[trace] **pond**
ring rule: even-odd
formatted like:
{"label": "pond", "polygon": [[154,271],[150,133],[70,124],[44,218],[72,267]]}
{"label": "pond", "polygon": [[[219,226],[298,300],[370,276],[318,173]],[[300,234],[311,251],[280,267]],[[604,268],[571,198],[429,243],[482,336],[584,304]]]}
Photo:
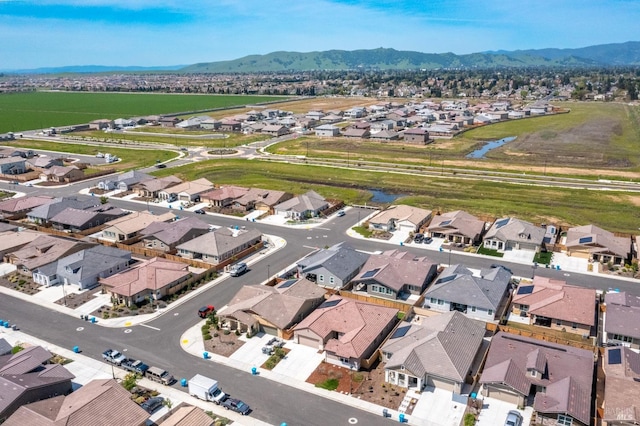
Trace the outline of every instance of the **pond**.
{"label": "pond", "polygon": [[378,189],[368,189],[373,194],[373,198],[369,201],[376,203],[390,203],[401,197],[406,196],[403,194],[394,194],[388,193]]}
{"label": "pond", "polygon": [[516,139],[515,135],[514,137],[508,137],[498,140],[488,142],[481,148],[472,152],[465,157],[469,158],[474,158],[479,159],[484,157],[486,153]]}

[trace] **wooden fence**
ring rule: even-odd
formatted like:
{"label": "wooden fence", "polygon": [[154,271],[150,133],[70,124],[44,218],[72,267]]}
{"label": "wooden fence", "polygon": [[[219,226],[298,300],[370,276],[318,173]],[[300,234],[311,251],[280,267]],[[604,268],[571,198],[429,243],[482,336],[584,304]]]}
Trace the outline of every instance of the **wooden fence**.
{"label": "wooden fence", "polygon": [[[599,349],[592,343],[585,343],[575,340],[558,338],[558,337],[541,332],[534,332],[504,325],[498,325],[498,331],[502,331],[508,333],[536,339],[553,343],[565,345],[587,350],[591,351],[595,353]],[[593,340],[589,338],[588,342],[593,342]]]}
{"label": "wooden fence", "polygon": [[347,291],[339,290],[338,294],[342,297],[348,298],[379,305],[391,308],[397,309],[400,311],[407,313],[410,311],[413,306],[410,304],[399,302],[399,301],[383,299],[369,296],[368,295],[358,294]]}

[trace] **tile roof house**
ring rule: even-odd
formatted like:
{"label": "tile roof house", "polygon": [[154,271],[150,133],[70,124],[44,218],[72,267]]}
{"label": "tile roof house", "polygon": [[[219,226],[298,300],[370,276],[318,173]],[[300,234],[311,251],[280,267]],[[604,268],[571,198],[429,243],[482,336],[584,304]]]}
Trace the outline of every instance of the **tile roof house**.
{"label": "tile roof house", "polygon": [[131,252],[101,245],[96,246],[79,251],[37,268],[33,272],[33,278],[34,282],[48,287],[59,283],[77,285],[82,289],[92,288],[98,285],[98,280],[126,270],[129,266],[131,259]]}
{"label": "tile roof house", "polygon": [[48,235],[41,235],[18,250],[5,255],[5,262],[16,265],[18,271],[24,274],[32,275],[33,271],[37,268],[55,261],[63,257],[84,249],[92,247],[96,244],[88,243],[70,239]]}
{"label": "tile roof house", "polygon": [[284,281],[278,283],[274,286],[255,285],[243,286],[227,305],[218,311],[221,322],[221,327],[239,331],[243,333],[247,332],[252,335],[262,332],[283,337],[283,332],[297,324],[324,301],[325,290],[304,278]]}
{"label": "tile roof house", "polygon": [[162,214],[156,215],[148,211],[137,211],[130,214],[110,221],[105,223],[106,228],[102,232],[101,240],[113,241],[115,242],[128,240],[135,237],[148,226],[155,222],[171,222],[177,218],[172,212],[167,212]]}
{"label": "tile roof house", "polygon": [[294,220],[301,220],[313,217],[318,217],[322,211],[328,208],[329,204],[326,199],[314,191],[311,190],[304,194],[290,199],[274,206],[275,214],[293,219]]}
{"label": "tile roof house", "polygon": [[297,271],[298,275],[318,284],[324,287],[339,289],[343,287],[355,277],[368,259],[369,255],[355,250],[343,241],[328,248],[317,251],[304,258],[297,263]]}
{"label": "tile roof house", "polygon": [[402,323],[381,348],[382,360],[385,364],[385,381],[403,387],[416,389],[420,391],[426,387],[434,387],[451,391],[458,394],[462,394],[464,385],[473,383],[473,375],[477,370],[486,350],[482,350],[485,331],[484,323],[470,319],[455,310],[444,314],[421,318],[419,323]]}
{"label": "tile roof house", "polygon": [[73,182],[84,178],[84,172],[76,166],[53,166],[49,168],[42,171],[40,175],[40,179],[50,182],[64,183]]}
{"label": "tile roof house", "polygon": [[422,226],[430,220],[432,215],[432,211],[406,205],[393,205],[382,211],[368,220],[369,228],[373,230],[393,232],[397,230],[411,232],[419,232]]}
{"label": "tile roof house", "polygon": [[410,143],[421,144],[425,144],[429,142],[429,130],[422,128],[411,128],[402,132],[404,141]]}
{"label": "tile roof house", "polygon": [[11,198],[0,201],[0,215],[6,218],[13,217],[19,217],[24,215],[29,211],[39,206],[50,203],[54,200],[53,197],[45,196],[25,196],[23,197]]}
{"label": "tile roof house", "polygon": [[182,180],[174,176],[167,176],[160,178],[154,178],[147,180],[141,181],[133,185],[131,189],[136,192],[139,196],[144,197],[153,198],[157,198],[160,191],[167,189],[178,184],[182,182]]}
{"label": "tile roof house", "polygon": [[411,253],[392,250],[377,254],[370,255],[358,274],[351,281],[354,291],[364,291],[371,296],[395,300],[406,300],[410,295],[421,295],[437,273],[437,264],[425,257],[415,257]]}
{"label": "tile roof house", "polygon": [[564,281],[552,279],[540,276],[535,276],[532,282],[521,282],[513,294],[510,311],[511,315],[510,320],[523,323],[587,336],[594,335],[596,322],[596,293],[595,289],[569,285]]}
{"label": "tile roof house", "polygon": [[588,259],[592,261],[603,263],[624,264],[629,262],[632,256],[632,242],[630,238],[626,237],[618,237],[613,234],[594,225],[587,225],[568,229],[565,244],[567,251],[567,255]]}
{"label": "tile roof house", "polygon": [[100,206],[100,200],[94,197],[79,199],[76,197],[63,197],[61,198],[56,198],[50,202],[34,208],[27,214],[27,219],[32,222],[39,224],[46,224],[56,215],[66,209],[71,208],[84,210],[90,208]]}
{"label": "tile roof house", "polygon": [[399,139],[399,135],[396,131],[392,130],[381,130],[371,135],[371,139],[385,142],[397,140]]}
{"label": "tile roof house", "polygon": [[370,137],[370,131],[368,128],[360,129],[352,127],[350,127],[342,131],[341,135],[346,138],[366,139]]}
{"label": "tile roof house", "polygon": [[134,170],[125,172],[116,176],[111,176],[99,182],[97,186],[100,189],[110,191],[114,190],[127,191],[131,189],[133,185],[146,180],[153,179],[150,175]]}
{"label": "tile roof house", "polygon": [[320,137],[335,137],[339,136],[340,132],[340,128],[332,124],[324,124],[314,128],[315,136]]}
{"label": "tile roof house", "polygon": [[142,262],[123,272],[99,280],[101,287],[129,307],[133,303],[142,303],[147,299],[158,300],[181,290],[191,275],[186,264],[156,257]]}
{"label": "tile roof house", "polygon": [[26,161],[24,158],[16,157],[5,157],[0,159],[0,174],[10,175],[14,175],[26,173],[27,169],[26,165]]}
{"label": "tile roof house", "polygon": [[289,134],[289,132],[288,128],[282,125],[274,124],[270,125],[268,125],[264,127],[261,131],[261,133],[271,135],[269,136],[277,137]]}
{"label": "tile roof house", "polygon": [[180,405],[173,409],[171,415],[160,424],[163,426],[215,426],[215,420],[204,412],[202,408],[186,405]]}
{"label": "tile roof house", "polygon": [[500,318],[502,313],[506,308],[506,302],[508,294],[511,273],[502,267],[483,269],[479,275],[475,275],[468,269],[459,264],[447,267],[429,288],[426,292],[423,307],[434,311],[445,312],[457,310],[474,319],[490,322]]}
{"label": "tile roof house", "polygon": [[50,168],[54,166],[64,166],[63,159],[59,158],[55,158],[46,156],[41,156],[29,159],[26,162],[30,169],[40,171]]}
{"label": "tile roof house", "polygon": [[504,251],[514,249],[518,250],[522,249],[538,251],[544,245],[543,241],[545,234],[545,229],[515,218],[502,218],[494,222],[494,223],[484,236],[483,246],[488,249],[494,249],[500,251]]}
{"label": "tile roof house", "polygon": [[202,193],[209,191],[213,188],[213,184],[205,178],[202,178],[197,180],[184,182],[178,184],[162,190],[158,192],[158,199],[171,201],[173,199],[180,201],[187,201],[191,202],[199,200]]}
{"label": "tile roof house", "polygon": [[174,252],[177,246],[209,232],[209,224],[195,217],[189,217],[168,223],[156,221],[151,223],[143,230],[140,233],[144,247],[165,252]]}
{"label": "tile roof house", "polygon": [[593,352],[586,350],[506,333],[498,332],[492,339],[480,381],[483,395],[523,406],[533,399],[533,408],[539,423],[545,424],[582,425],[586,426],[591,424],[591,401],[593,377],[595,360]]}
{"label": "tile roof house", "polygon": [[369,367],[376,357],[376,351],[397,323],[397,309],[390,308],[363,302],[357,300],[332,296],[316,309],[294,328],[294,338],[297,343],[316,348],[325,352],[325,361],[334,364],[359,370],[361,366]]}
{"label": "tile roof house", "polygon": [[485,222],[466,212],[459,210],[435,215],[424,232],[429,236],[433,238],[443,238],[447,241],[453,243],[461,243],[465,245],[476,245],[480,243],[485,230]]}
{"label": "tile roof house", "polygon": [[604,342],[608,344],[627,346],[636,349],[640,349],[640,297],[626,292],[607,292],[605,295],[606,311],[604,317],[604,327],[605,337]]}
{"label": "tile roof house", "polygon": [[293,194],[282,191],[269,190],[257,188],[250,188],[248,192],[240,197],[233,200],[231,208],[238,211],[249,211],[254,209],[272,213],[276,205],[293,198]]}
{"label": "tile roof house", "polygon": [[200,196],[202,202],[209,202],[210,205],[214,207],[226,207],[231,205],[235,199],[242,197],[249,192],[249,188],[234,186],[224,186],[202,193]]}
{"label": "tile roof house", "polygon": [[16,229],[14,230],[0,231],[0,257],[4,258],[4,256],[11,252],[18,250],[42,235],[42,233],[26,229],[20,231]]}
{"label": "tile roof house", "polygon": [[216,265],[237,256],[243,251],[262,242],[262,233],[256,229],[246,229],[234,230],[223,227],[204,234],[191,240],[177,246],[177,254],[183,258],[200,260],[210,264]]}
{"label": "tile roof house", "polygon": [[84,209],[67,208],[52,217],[49,221],[54,229],[75,232],[79,232],[100,226],[109,221],[126,215],[128,212],[109,204],[105,204],[100,206]]}
{"label": "tile roof house", "polygon": [[[45,364],[54,355],[41,346],[30,346],[15,354],[0,355],[0,424],[15,412],[20,406],[38,401],[52,396],[68,394],[72,389],[72,380],[75,376],[60,364]],[[31,425],[34,423],[19,423],[23,425]]]}
{"label": "tile roof house", "polygon": [[604,411],[602,419],[609,426],[617,426],[636,425],[640,424],[640,354],[625,347],[609,347],[605,349],[603,360],[603,366],[605,374],[604,387],[604,399],[603,403]]}
{"label": "tile roof house", "polygon": [[131,399],[131,394],[113,379],[100,379],[91,381],[74,392],[66,396],[59,396],[22,406],[3,424],[7,426],[35,425],[40,426],[67,426],[80,425],[103,426],[121,425],[142,426],[146,424],[149,414]]}

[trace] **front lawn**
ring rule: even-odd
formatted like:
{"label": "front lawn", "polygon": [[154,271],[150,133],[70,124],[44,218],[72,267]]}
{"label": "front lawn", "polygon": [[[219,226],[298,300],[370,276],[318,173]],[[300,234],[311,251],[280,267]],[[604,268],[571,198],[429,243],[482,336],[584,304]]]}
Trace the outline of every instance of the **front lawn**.
{"label": "front lawn", "polygon": [[533,261],[536,263],[541,264],[549,265],[551,262],[552,257],[553,253],[551,252],[538,252],[534,257]]}
{"label": "front lawn", "polygon": [[482,246],[480,246],[477,251],[478,254],[497,257],[503,257],[504,254],[496,250],[492,249],[488,249]]}

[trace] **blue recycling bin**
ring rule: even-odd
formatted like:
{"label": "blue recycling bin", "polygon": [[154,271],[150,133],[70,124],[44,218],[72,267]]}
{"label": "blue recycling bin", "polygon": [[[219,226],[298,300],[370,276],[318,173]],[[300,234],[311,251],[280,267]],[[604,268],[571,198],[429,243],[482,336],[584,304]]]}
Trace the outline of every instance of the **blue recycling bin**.
{"label": "blue recycling bin", "polygon": [[80,351],[80,350],[79,346],[74,346],[72,350],[73,350],[74,353],[79,353]]}
{"label": "blue recycling bin", "polygon": [[4,327],[6,328],[10,328],[10,326],[9,321],[5,321],[4,323]]}
{"label": "blue recycling bin", "polygon": [[404,244],[405,243],[401,241],[400,244],[400,246],[403,246]]}
{"label": "blue recycling bin", "polygon": [[188,383],[187,379],[186,378],[182,378],[180,381],[180,385],[183,387],[187,387]]}
{"label": "blue recycling bin", "polygon": [[257,369],[256,367],[252,367],[251,370],[251,374],[253,375],[257,375]]}
{"label": "blue recycling bin", "polygon": [[399,415],[399,421],[400,423],[404,423],[405,421],[405,414],[401,413]]}
{"label": "blue recycling bin", "polygon": [[0,326],[3,326],[4,324],[4,320],[0,320]]}
{"label": "blue recycling bin", "polygon": [[91,317],[91,323],[96,323],[97,319],[96,321],[96,317]]}
{"label": "blue recycling bin", "polygon": [[203,358],[205,359],[209,359],[209,353],[205,351],[203,354]]}

